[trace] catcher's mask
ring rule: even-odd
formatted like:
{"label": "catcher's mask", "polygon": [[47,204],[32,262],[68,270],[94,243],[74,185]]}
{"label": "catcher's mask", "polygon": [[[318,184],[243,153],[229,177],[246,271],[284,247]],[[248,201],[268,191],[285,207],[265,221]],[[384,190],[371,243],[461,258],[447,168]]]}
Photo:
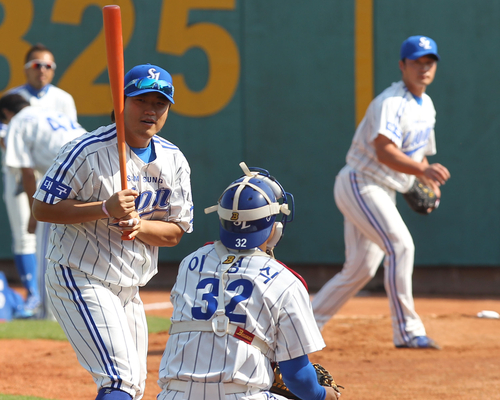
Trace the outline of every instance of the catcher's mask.
{"label": "catcher's mask", "polygon": [[277,225],[281,224],[279,236],[274,244],[273,248],[280,239],[286,223],[292,221],[294,216],[294,207],[293,196],[289,193],[285,192],[281,184],[264,169],[252,167],[248,168],[245,163],[239,163],[245,175],[229,185],[220,197],[217,205],[205,209],[205,214],[217,210],[219,217],[219,224],[220,240],[226,247],[241,250],[258,247],[268,239],[276,220],[277,215],[282,214],[281,220]]}

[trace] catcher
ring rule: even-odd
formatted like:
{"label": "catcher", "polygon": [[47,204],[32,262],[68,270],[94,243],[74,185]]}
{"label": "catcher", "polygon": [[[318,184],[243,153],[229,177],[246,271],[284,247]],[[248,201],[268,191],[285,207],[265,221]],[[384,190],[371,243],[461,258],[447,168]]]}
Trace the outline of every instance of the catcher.
{"label": "catcher", "polygon": [[[310,363],[308,354],[326,347],[315,322],[306,286],[302,278],[273,257],[273,250],[280,240],[287,224],[294,219],[293,197],[265,170],[254,168],[249,169],[241,162],[244,175],[228,186],[215,206],[205,209],[206,213],[218,211],[220,241],[206,244],[185,258],[180,265],[176,282],[171,292],[172,312],[170,334],[160,366],[158,382],[162,390],[157,399],[253,400],[297,398],[320,400],[337,400],[340,395],[334,382],[326,371]],[[275,365],[279,366],[278,379],[273,387]],[[281,373],[284,382],[278,380]]]}

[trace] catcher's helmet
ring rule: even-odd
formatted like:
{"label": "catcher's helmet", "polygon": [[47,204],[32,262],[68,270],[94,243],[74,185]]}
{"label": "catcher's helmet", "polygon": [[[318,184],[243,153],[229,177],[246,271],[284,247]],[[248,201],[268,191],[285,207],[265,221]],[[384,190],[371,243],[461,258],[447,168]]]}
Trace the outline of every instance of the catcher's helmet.
{"label": "catcher's helmet", "polygon": [[[266,170],[255,168],[248,169],[242,162],[242,168],[246,175],[232,183],[223,193],[218,201],[218,205],[205,210],[206,213],[217,210],[219,215],[219,224],[220,240],[226,247],[239,250],[249,249],[257,247],[266,241],[269,237],[278,214],[283,213],[281,222],[283,226],[293,220],[293,196],[285,192],[280,184]],[[291,203],[291,211],[288,207],[289,199]],[[281,199],[281,203],[277,201]]]}

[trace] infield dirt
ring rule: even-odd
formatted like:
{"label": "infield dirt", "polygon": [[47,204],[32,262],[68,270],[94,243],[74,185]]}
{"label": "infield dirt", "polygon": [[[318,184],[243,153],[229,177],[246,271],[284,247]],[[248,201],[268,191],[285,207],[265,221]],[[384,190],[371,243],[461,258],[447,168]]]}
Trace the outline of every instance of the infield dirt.
{"label": "infield dirt", "polygon": [[[419,400],[423,399],[442,400],[500,400],[500,320],[477,318],[477,313],[483,310],[500,311],[500,299],[444,298],[417,297],[415,301],[416,309],[425,324],[428,334],[442,346],[442,350],[395,349],[393,345],[388,302],[384,294],[352,298],[325,327],[323,334],[327,346],[325,350],[310,355],[311,361],[320,363],[331,372],[337,382],[345,387],[341,399],[372,400]],[[90,376],[78,363],[69,343],[43,340],[0,340],[0,393],[29,395],[62,400],[90,400],[95,398],[96,388]],[[156,383],[160,361],[169,333],[163,332],[150,335],[148,362],[148,380],[144,400],[155,400],[159,390]],[[145,304],[169,302],[169,292],[143,290],[142,297]],[[148,314],[166,317],[171,316],[171,309],[148,310]]]}

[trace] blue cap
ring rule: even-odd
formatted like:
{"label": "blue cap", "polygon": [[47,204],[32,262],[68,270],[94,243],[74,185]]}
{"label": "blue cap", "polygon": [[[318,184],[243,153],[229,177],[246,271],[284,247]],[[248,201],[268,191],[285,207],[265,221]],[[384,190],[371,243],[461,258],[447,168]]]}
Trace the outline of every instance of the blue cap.
{"label": "blue cap", "polygon": [[125,74],[124,81],[124,94],[128,97],[133,97],[144,93],[153,92],[157,92],[163,94],[170,102],[174,104],[173,95],[174,97],[174,89],[171,76],[167,71],[160,67],[149,64],[143,64],[134,67]]}
{"label": "blue cap", "polygon": [[423,56],[430,55],[434,55],[440,61],[440,56],[438,55],[438,51],[436,42],[432,39],[428,37],[424,36],[411,36],[403,42],[401,47],[400,58],[403,59],[407,58],[413,60]]}

